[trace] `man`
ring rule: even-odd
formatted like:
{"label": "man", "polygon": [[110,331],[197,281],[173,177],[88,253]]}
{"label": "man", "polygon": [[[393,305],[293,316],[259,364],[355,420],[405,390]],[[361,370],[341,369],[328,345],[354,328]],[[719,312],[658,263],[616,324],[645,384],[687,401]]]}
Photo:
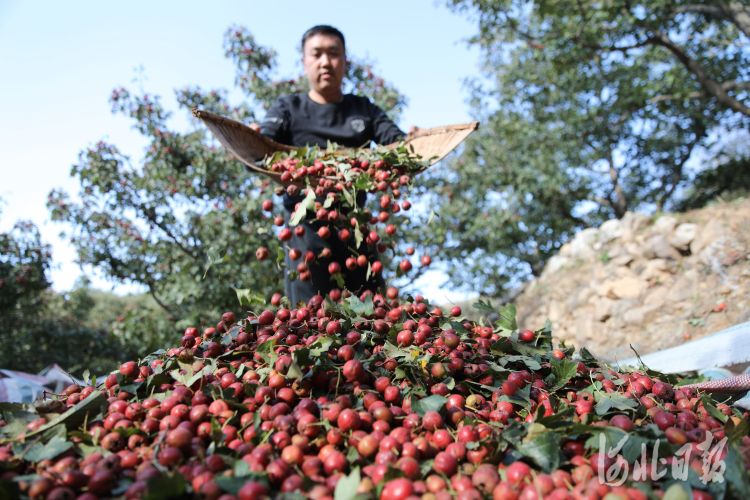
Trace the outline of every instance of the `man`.
{"label": "man", "polygon": [[[329,140],[343,147],[359,147],[373,141],[379,144],[388,144],[396,141],[405,135],[380,109],[366,98],[342,93],[342,83],[346,70],[346,53],[344,36],[338,29],[326,25],[319,25],[308,30],[302,37],[303,67],[311,88],[307,94],[297,94],[281,97],[272,105],[260,126],[252,123],[251,127],[279,143],[300,147],[315,144],[325,148]],[[331,258],[316,258],[315,262],[307,264],[313,280],[306,282],[296,280],[292,283],[286,273],[285,286],[287,295],[293,306],[300,300],[307,301],[315,294],[326,294],[336,287],[328,272],[328,264],[332,261],[339,262],[343,271],[347,289],[355,292],[364,289],[374,290],[385,285],[381,275],[376,275],[366,279],[367,268],[359,267],[353,271],[348,271],[345,266],[346,258],[353,255],[346,243],[338,240],[335,230],[329,239],[318,238],[317,231],[322,223],[305,222],[305,237],[294,236],[288,244],[290,248],[298,248],[303,254],[310,249],[318,257],[325,247],[331,250]],[[284,194],[284,205],[288,220],[302,196],[294,197]],[[359,251],[368,255],[368,261],[377,260],[377,253],[364,242]],[[299,261],[292,261],[287,252],[285,260],[288,270],[295,270]],[[367,195],[363,193],[357,203],[364,204]],[[410,135],[420,129],[412,127],[409,131]]]}

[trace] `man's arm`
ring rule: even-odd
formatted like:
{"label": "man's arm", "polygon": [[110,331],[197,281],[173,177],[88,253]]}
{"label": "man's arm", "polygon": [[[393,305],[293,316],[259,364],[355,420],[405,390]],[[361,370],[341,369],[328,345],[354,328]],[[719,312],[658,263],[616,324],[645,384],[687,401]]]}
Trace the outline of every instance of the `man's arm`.
{"label": "man's arm", "polygon": [[373,127],[373,139],[377,144],[386,145],[397,141],[407,135],[391,120],[387,116],[381,108],[374,104],[368,100]]}
{"label": "man's arm", "polygon": [[263,120],[259,125],[255,123],[250,124],[249,127],[259,132],[265,136],[281,144],[290,144],[289,129],[289,115],[286,104],[283,100],[279,99],[269,108]]}

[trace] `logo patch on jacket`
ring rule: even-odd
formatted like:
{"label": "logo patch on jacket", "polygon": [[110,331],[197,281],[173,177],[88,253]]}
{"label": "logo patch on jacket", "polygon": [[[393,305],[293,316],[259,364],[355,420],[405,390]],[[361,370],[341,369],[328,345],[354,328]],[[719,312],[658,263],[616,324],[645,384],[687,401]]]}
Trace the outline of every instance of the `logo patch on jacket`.
{"label": "logo patch on jacket", "polygon": [[355,132],[360,133],[365,130],[365,125],[364,120],[360,119],[352,119],[350,123],[352,128]]}

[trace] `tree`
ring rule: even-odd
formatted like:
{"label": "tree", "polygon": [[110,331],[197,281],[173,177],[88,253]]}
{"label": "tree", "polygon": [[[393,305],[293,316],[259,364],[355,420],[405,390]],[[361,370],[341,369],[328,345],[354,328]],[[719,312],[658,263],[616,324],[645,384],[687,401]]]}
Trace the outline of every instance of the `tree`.
{"label": "tree", "polygon": [[[158,318],[134,309],[126,315],[123,327],[131,338],[152,334],[155,327],[164,335],[175,335],[188,326],[209,327],[208,321],[229,310],[239,310],[237,290],[243,290],[244,306],[261,304],[283,285],[274,258],[262,263],[254,258],[258,246],[275,247],[277,241],[271,214],[261,211],[261,202],[272,197],[270,181],[249,171],[213,139],[200,122],[185,133],[169,130],[168,120],[172,113],[162,107],[159,96],[138,96],[121,87],[111,94],[112,109],[133,119],[135,128],[151,142],[142,165],[135,165],[113,145],[100,142],[82,152],[71,172],[81,183],[80,201],[74,201],[67,193],[52,191],[48,204],[54,220],[66,221],[74,227],[71,239],[77,249],[80,264],[91,264],[112,280],[139,284],[146,288],[162,311]],[[233,107],[226,99],[227,91],[187,87],[175,92],[183,113],[197,107],[244,122],[256,121],[260,109],[269,107],[280,95],[308,90],[306,77],[278,78],[274,50],[259,45],[245,28],[230,28],[223,37],[226,54],[236,65],[235,83],[250,101]],[[345,84],[349,91],[368,96],[396,120],[405,104],[404,97],[372,72],[371,64],[350,57],[350,69]]]}
{"label": "tree", "polygon": [[96,304],[89,293],[88,282],[82,282],[69,294],[58,294],[51,290],[47,276],[51,263],[50,247],[42,242],[37,226],[29,222],[18,221],[9,233],[0,234],[0,322],[3,326],[3,354],[0,358],[0,368],[35,373],[52,364],[56,364],[80,376],[84,368],[99,374],[108,372],[117,366],[118,361],[123,361],[139,354],[138,348],[146,349],[155,347],[144,340],[138,342],[124,342],[122,337],[102,328],[102,323],[95,321],[90,313]]}
{"label": "tree", "polygon": [[462,155],[449,166],[436,170],[424,187],[432,191],[439,218],[426,232],[436,234],[432,247],[441,249],[452,284],[499,296],[506,286],[541,272],[547,259],[578,230],[638,208],[668,209],[677,189],[688,181],[685,166],[697,148],[708,144],[711,130],[720,125],[728,128],[747,127],[750,53],[747,49],[748,9],[737,1],[712,5],[673,1],[634,3],[623,0],[603,2],[583,0],[489,1],[454,0],[449,2],[457,11],[478,17],[479,31],[472,41],[483,49],[485,82],[471,81],[473,111],[483,127],[467,141]]}

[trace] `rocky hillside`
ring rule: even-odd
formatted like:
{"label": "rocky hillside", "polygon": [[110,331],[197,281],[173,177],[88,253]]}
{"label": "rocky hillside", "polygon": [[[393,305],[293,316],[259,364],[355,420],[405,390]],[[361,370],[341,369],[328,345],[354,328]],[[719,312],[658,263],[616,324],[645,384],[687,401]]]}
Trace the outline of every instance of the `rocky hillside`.
{"label": "rocky hillside", "polygon": [[750,255],[748,245],[750,234],[750,200],[742,200],[728,204],[721,204],[686,213],[652,216],[630,212],[621,220],[609,220],[600,227],[583,230],[551,259],[542,275],[526,284],[522,293],[513,300],[518,309],[519,326],[538,330],[548,317],[552,322],[554,336],[577,346],[585,346],[597,357],[610,361],[632,357],[631,343],[640,355],[675,346],[750,320]]}

